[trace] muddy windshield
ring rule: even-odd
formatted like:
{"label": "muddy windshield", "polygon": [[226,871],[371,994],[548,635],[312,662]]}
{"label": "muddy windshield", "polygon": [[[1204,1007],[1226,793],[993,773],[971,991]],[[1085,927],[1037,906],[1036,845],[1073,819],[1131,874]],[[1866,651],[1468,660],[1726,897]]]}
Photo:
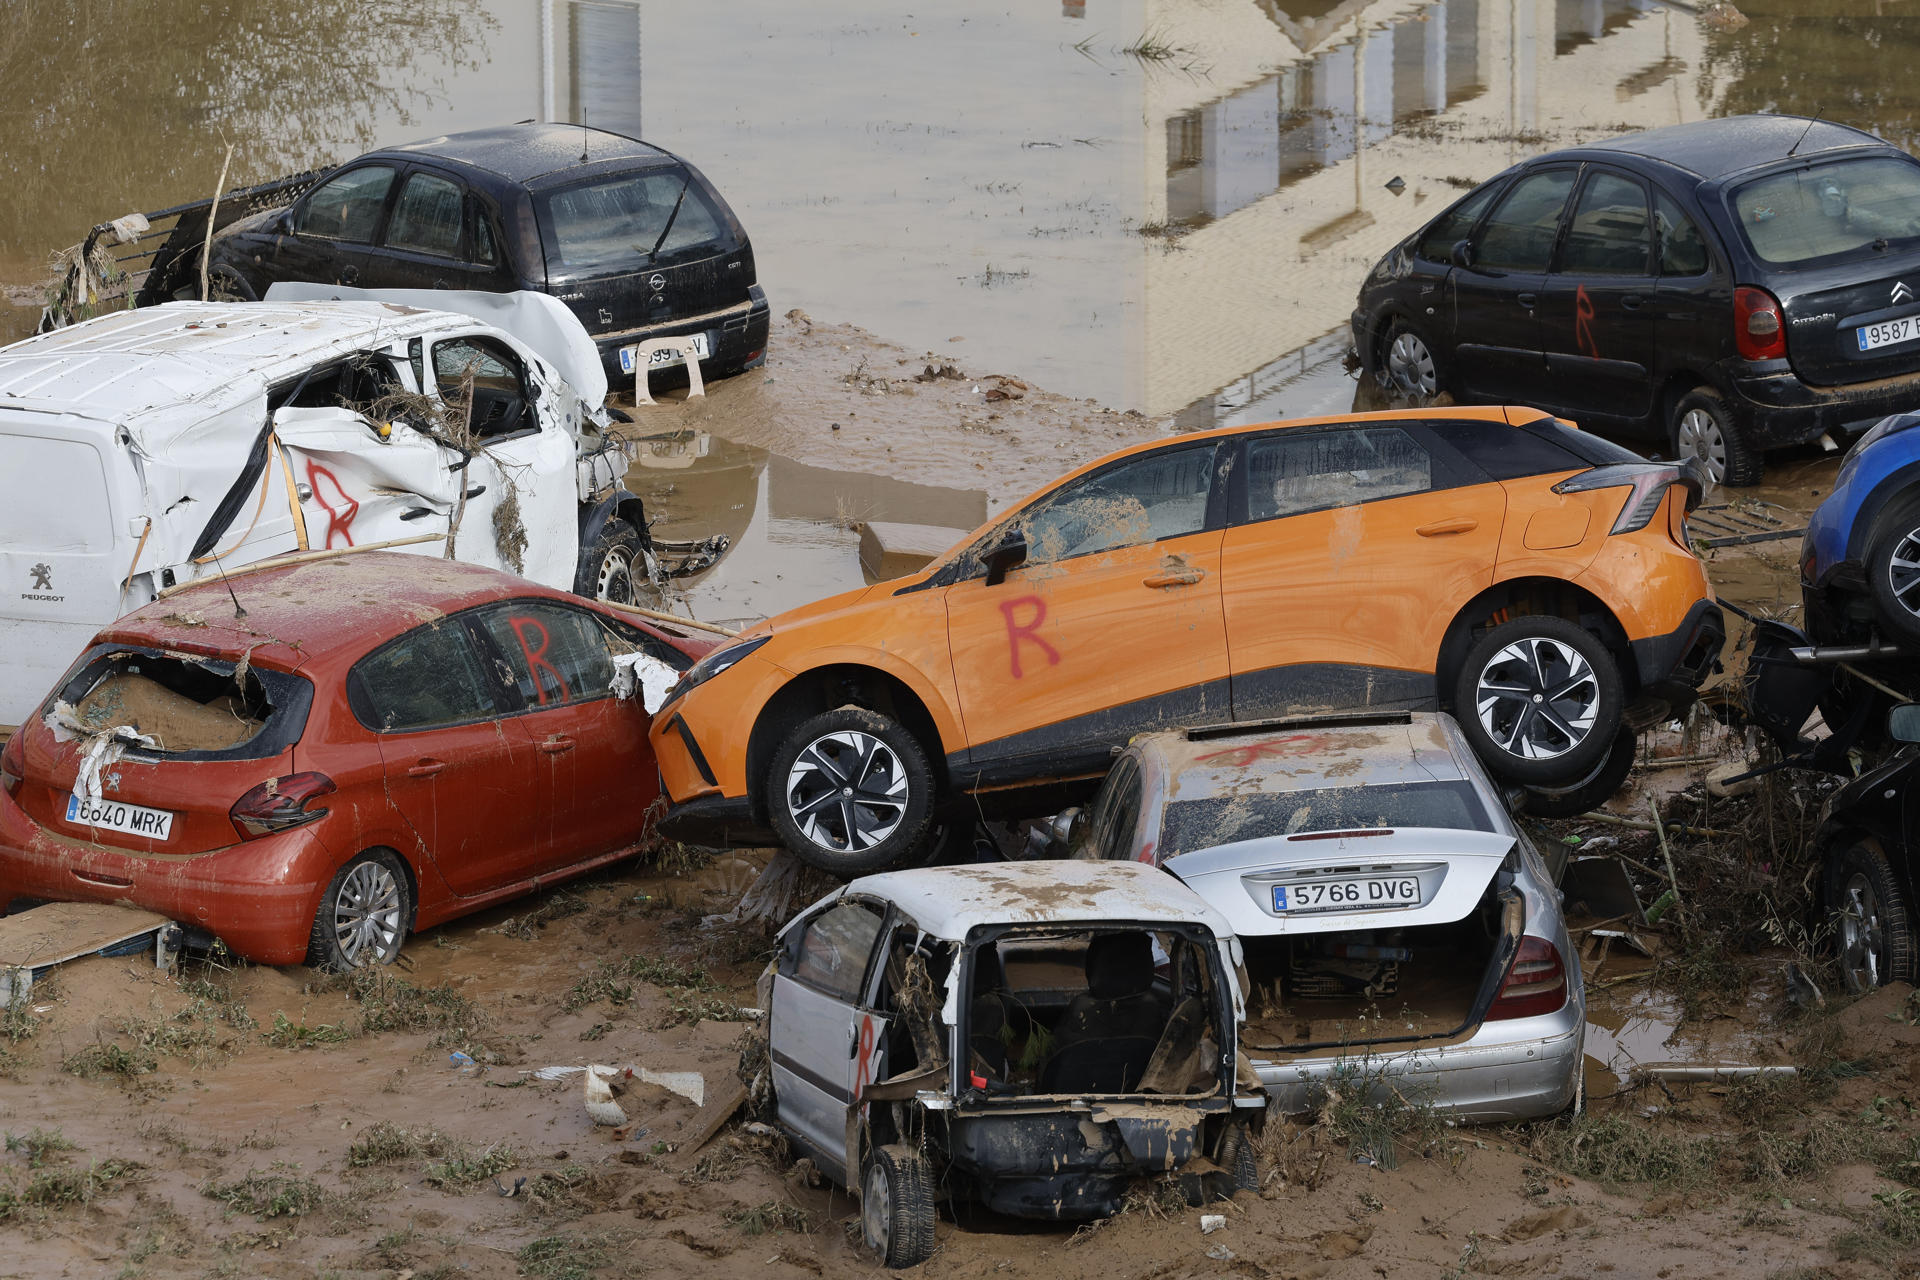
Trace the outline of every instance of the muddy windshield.
{"label": "muddy windshield", "polygon": [[55,731],[84,738],[113,734],[132,741],[139,753],[187,759],[252,759],[275,755],[300,736],[311,701],[312,687],[304,678],[231,660],[194,657],[104,645],[87,654],[44,713]]}
{"label": "muddy windshield", "polygon": [[1162,858],[1257,837],[1370,828],[1414,827],[1487,831],[1486,811],[1469,782],[1459,781],[1374,785],[1358,787],[1231,796],[1171,802],[1165,809],[1160,836]]}
{"label": "muddy windshield", "polygon": [[1775,265],[1794,266],[1887,250],[1920,246],[1920,166],[1903,159],[1888,157],[1827,162],[1764,177],[1735,189],[1730,196],[1741,228],[1756,256]]}
{"label": "muddy windshield", "polygon": [[590,275],[632,271],[713,250],[724,235],[724,223],[686,171],[675,168],[624,174],[566,188],[538,197],[550,275]]}

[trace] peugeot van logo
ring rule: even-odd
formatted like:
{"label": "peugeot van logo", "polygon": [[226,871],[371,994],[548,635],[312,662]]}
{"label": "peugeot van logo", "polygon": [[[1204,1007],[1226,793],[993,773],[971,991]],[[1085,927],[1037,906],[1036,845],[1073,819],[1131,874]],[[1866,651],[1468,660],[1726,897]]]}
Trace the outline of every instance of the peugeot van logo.
{"label": "peugeot van logo", "polygon": [[658,293],[662,291],[667,281],[663,274],[656,273],[649,278],[648,285],[653,292]]}
{"label": "peugeot van logo", "polygon": [[51,567],[44,562],[33,565],[29,571],[34,579],[32,589],[36,591],[48,591],[52,589],[51,578]]}
{"label": "peugeot van logo", "polygon": [[1897,305],[1909,301],[1914,297],[1913,292],[1904,281],[1897,281],[1891,291],[1890,302]]}

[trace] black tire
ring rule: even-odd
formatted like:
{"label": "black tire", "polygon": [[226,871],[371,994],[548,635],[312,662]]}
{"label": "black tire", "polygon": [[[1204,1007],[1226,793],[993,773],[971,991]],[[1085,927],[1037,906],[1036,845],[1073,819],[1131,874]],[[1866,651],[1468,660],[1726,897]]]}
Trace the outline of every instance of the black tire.
{"label": "black tire", "polygon": [[1246,1192],[1258,1193],[1260,1189],[1260,1174],[1255,1144],[1244,1125],[1236,1124],[1229,1129],[1224,1140],[1220,1163],[1231,1177],[1231,1194]]}
{"label": "black tire", "polygon": [[1574,623],[1552,616],[1526,615],[1490,628],[1470,647],[1455,682],[1454,703],[1456,719],[1482,761],[1496,776],[1525,785],[1563,787],[1581,784],[1603,763],[1619,732],[1624,686],[1614,659],[1596,636]]}
{"label": "black tire", "polygon": [[1914,982],[1920,975],[1920,951],[1917,947],[1911,907],[1884,853],[1873,843],[1855,840],[1828,856],[1825,867],[1825,894],[1838,964],[1849,992],[1858,995],[1894,981]]}
{"label": "black tire", "polygon": [[1392,393],[1421,401],[1430,401],[1447,388],[1445,369],[1437,350],[1425,334],[1402,320],[1395,319],[1389,326],[1380,348],[1379,375],[1383,388]]}
{"label": "black tire", "polygon": [[581,579],[576,585],[576,594],[620,604],[638,604],[640,585],[651,580],[646,542],[639,530],[622,518],[614,517],[607,520],[595,538],[583,560]]}
{"label": "black tire", "polygon": [[766,806],[774,831],[799,860],[836,876],[847,877],[883,870],[902,861],[921,849],[933,807],[935,780],[925,752],[914,736],[894,719],[863,708],[847,706],[812,717],[790,730],[774,753],[765,782]]}
{"label": "black tire", "polygon": [[336,972],[392,963],[398,956],[414,916],[411,883],[400,859],[390,851],[378,849],[360,853],[340,868],[321,895],[309,941],[307,962],[314,967]]}
{"label": "black tire", "polygon": [[1706,470],[1708,478],[1713,484],[1740,487],[1758,484],[1764,471],[1762,454],[1752,446],[1719,393],[1702,386],[1677,399],[1669,421],[1669,441],[1678,460],[1697,459]]}
{"label": "black tire", "polygon": [[864,1242],[888,1269],[902,1269],[917,1266],[931,1256],[935,1243],[934,1175],[929,1162],[920,1152],[906,1145],[894,1144],[873,1151],[861,1176],[861,1219]]}
{"label": "black tire", "polygon": [[1920,553],[1920,499],[1910,498],[1897,503],[1877,521],[1863,560],[1874,616],[1889,638],[1904,645],[1920,647],[1920,569],[1903,568],[1901,562],[1913,562]]}
{"label": "black tire", "polygon": [[1615,737],[1613,747],[1591,776],[1580,782],[1565,788],[1526,788],[1524,807],[1528,814],[1543,818],[1565,818],[1584,813],[1599,806],[1616,793],[1632,769],[1638,748],[1638,736],[1633,730],[1623,727]]}

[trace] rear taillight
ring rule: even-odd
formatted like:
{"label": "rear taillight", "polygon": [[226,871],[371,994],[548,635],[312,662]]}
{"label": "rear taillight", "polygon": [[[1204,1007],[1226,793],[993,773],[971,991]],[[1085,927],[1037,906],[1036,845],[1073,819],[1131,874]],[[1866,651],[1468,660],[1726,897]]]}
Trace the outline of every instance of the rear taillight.
{"label": "rear taillight", "polygon": [[1552,943],[1542,938],[1529,936],[1523,938],[1513,964],[1487,1015],[1487,1021],[1529,1017],[1558,1011],[1566,1002],[1568,994],[1565,968],[1559,953]]}
{"label": "rear taillight", "polygon": [[327,808],[309,808],[310,802],[337,790],[335,783],[325,775],[317,772],[304,772],[267,780],[246,793],[230,810],[230,818],[243,839],[257,838],[289,829],[325,816]]}
{"label": "rear taillight", "polygon": [[1596,467],[1569,477],[1553,486],[1553,491],[1562,494],[1594,491],[1599,489],[1625,487],[1630,489],[1620,513],[1610,530],[1610,534],[1624,534],[1644,528],[1658,510],[1667,490],[1681,475],[1672,465],[1647,463],[1620,463]]}
{"label": "rear taillight", "polygon": [[20,736],[17,730],[0,749],[0,784],[8,795],[15,794],[24,775],[24,767],[21,760]]}
{"label": "rear taillight", "polygon": [[1734,290],[1735,334],[1737,349],[1742,358],[1750,360],[1782,359],[1786,354],[1783,313],[1777,300],[1765,290],[1741,285]]}

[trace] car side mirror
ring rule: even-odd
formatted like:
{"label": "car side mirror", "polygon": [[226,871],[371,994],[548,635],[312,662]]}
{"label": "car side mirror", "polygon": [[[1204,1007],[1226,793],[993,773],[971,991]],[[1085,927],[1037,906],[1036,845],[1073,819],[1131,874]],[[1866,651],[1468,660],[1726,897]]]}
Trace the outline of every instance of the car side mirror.
{"label": "car side mirror", "polygon": [[1450,252],[1451,259],[1454,265],[1465,268],[1472,268],[1474,256],[1473,247],[1471,240],[1462,239],[1453,245]]}
{"label": "car side mirror", "polygon": [[1082,816],[1084,811],[1081,807],[1075,806],[1061,811],[1048,820],[1048,831],[1054,845],[1069,850],[1082,826]]}
{"label": "car side mirror", "polygon": [[1888,715],[1888,733],[1891,738],[1902,743],[1920,742],[1920,703],[1909,702],[1893,706]]}
{"label": "car side mirror", "polygon": [[1008,531],[999,544],[986,554],[985,559],[987,569],[986,586],[996,586],[1003,582],[1009,570],[1021,564],[1027,559],[1028,547],[1022,531],[1018,529]]}

